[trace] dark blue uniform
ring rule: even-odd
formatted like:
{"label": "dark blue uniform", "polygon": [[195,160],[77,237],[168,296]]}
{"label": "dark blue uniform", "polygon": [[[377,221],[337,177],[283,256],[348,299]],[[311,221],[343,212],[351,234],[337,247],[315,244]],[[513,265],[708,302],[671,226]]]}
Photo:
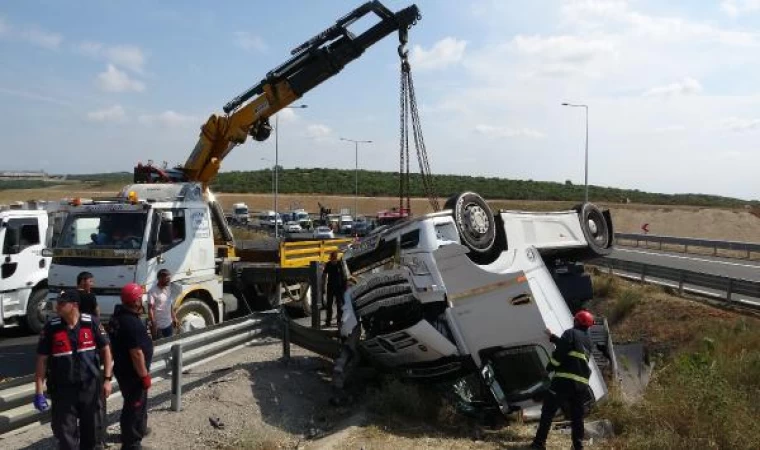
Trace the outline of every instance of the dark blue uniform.
{"label": "dark blue uniform", "polygon": [[76,327],[70,328],[59,316],[47,322],[41,334],[37,349],[37,354],[48,356],[47,390],[52,400],[52,429],[61,449],[93,449],[98,443],[99,439],[98,432],[102,427],[100,414],[98,412],[102,388],[102,382],[100,378],[100,360],[99,351],[110,343],[102,326],[92,316],[82,313]]}
{"label": "dark blue uniform", "polygon": [[153,343],[146,326],[137,314],[117,304],[114,314],[109,323],[109,331],[112,343],[112,349],[114,361],[114,372],[120,387],[124,401],[120,421],[122,437],[122,449],[140,448],[142,439],[145,435],[147,430],[147,390],[143,389],[142,382],[134,367],[129,351],[138,348],[142,350],[145,358],[146,367],[149,371],[153,353]]}
{"label": "dark blue uniform", "polygon": [[581,449],[583,444],[584,430],[583,416],[584,412],[584,405],[589,395],[589,378],[591,374],[589,363],[591,356],[592,343],[586,329],[580,327],[576,327],[565,331],[561,337],[551,336],[550,341],[556,345],[547,369],[554,374],[549,391],[543,403],[540,423],[533,444],[533,448],[544,448],[553,417],[561,406],[568,405],[571,425],[573,448],[577,450]]}

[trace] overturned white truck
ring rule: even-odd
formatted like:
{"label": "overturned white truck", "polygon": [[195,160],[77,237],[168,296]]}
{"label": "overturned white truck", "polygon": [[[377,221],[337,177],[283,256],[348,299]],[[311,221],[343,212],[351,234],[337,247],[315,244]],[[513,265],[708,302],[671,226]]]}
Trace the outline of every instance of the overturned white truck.
{"label": "overturned white truck", "polygon": [[[471,192],[452,197],[446,204],[446,210],[399,223],[366,238],[347,253],[345,259],[347,269],[359,282],[349,292],[363,332],[361,353],[374,364],[404,377],[428,381],[452,380],[462,401],[489,405],[505,414],[520,410],[527,415],[535,414],[550,380],[546,367],[553,348],[544,332],[547,327],[557,334],[573,326],[572,311],[592,296],[591,280],[576,263],[607,254],[612,246],[613,232],[610,214],[589,203],[568,211],[548,212],[501,211],[495,215],[480,196]],[[608,390],[599,369],[592,360],[590,387],[595,401],[603,398]]]}

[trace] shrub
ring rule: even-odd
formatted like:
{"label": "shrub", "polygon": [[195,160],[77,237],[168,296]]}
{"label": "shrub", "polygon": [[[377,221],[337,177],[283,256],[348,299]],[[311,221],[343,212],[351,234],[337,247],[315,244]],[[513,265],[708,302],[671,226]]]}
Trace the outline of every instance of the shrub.
{"label": "shrub", "polygon": [[624,318],[630,314],[642,298],[642,294],[639,290],[631,289],[625,289],[620,292],[611,308],[608,317],[608,321],[613,325],[621,322]]}

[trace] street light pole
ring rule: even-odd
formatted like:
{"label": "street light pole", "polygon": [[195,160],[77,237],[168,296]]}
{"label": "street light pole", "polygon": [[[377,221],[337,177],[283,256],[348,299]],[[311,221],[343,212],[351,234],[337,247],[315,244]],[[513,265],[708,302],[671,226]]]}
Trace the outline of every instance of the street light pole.
{"label": "street light pole", "polygon": [[355,145],[355,194],[354,217],[355,220],[358,215],[358,143],[371,143],[374,141],[368,140],[357,140],[349,139],[341,137],[340,140],[349,142],[353,142]]}
{"label": "street light pole", "polygon": [[[272,167],[271,183],[272,187],[273,201],[274,201],[275,188],[275,184],[274,167]],[[262,156],[261,160],[267,162],[272,163],[272,159],[264,158]],[[272,206],[275,207],[275,205]]]}
{"label": "street light pole", "polygon": [[585,153],[584,176],[584,183],[585,189],[584,202],[589,202],[588,187],[588,132],[589,128],[588,119],[588,106],[584,104],[578,104],[562,103],[563,106],[576,107],[581,107],[585,109]]}
{"label": "street light pole", "polygon": [[[275,114],[275,157],[274,180],[274,210],[275,216],[274,220],[275,238],[279,238],[279,230],[277,221],[278,213],[278,201],[279,179],[278,181],[279,173],[279,114]],[[309,105],[301,104],[302,105],[288,106],[281,109],[298,109],[307,108]]]}

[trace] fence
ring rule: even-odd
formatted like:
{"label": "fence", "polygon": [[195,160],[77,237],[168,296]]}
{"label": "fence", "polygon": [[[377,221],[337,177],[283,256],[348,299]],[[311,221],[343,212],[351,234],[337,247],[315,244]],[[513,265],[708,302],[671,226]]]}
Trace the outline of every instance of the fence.
{"label": "fence", "polygon": [[680,237],[656,235],[641,234],[615,233],[616,241],[625,240],[634,242],[637,248],[642,242],[648,247],[650,243],[658,244],[661,251],[663,244],[676,245],[684,246],[684,253],[688,253],[689,247],[695,247],[712,248],[716,256],[719,249],[746,252],[746,258],[750,259],[752,252],[760,252],[760,244],[747,242],[733,241],[727,241]]}
{"label": "fence", "polygon": [[[172,364],[180,361],[186,365],[198,362],[261,337],[277,332],[279,323],[276,312],[254,313],[249,316],[203,329],[183,334],[161,341],[155,348],[150,370],[151,376],[160,376],[171,372]],[[32,403],[35,391],[33,375],[12,380],[0,386],[0,434],[37,422],[49,420],[50,411],[40,412],[33,408]],[[181,370],[173,372],[173,392],[172,405],[178,407],[181,383]],[[114,392],[118,391],[118,385],[114,380]]]}
{"label": "fence", "polygon": [[[622,260],[610,257],[590,261],[591,265],[606,268],[610,274],[617,271],[621,274],[641,281],[671,286],[677,289],[681,295],[686,291],[722,299],[728,302],[748,308],[760,310],[760,282],[720,276],[678,269],[662,266]],[[744,296],[746,299],[739,299],[738,296]],[[758,299],[757,302],[748,299]]]}

